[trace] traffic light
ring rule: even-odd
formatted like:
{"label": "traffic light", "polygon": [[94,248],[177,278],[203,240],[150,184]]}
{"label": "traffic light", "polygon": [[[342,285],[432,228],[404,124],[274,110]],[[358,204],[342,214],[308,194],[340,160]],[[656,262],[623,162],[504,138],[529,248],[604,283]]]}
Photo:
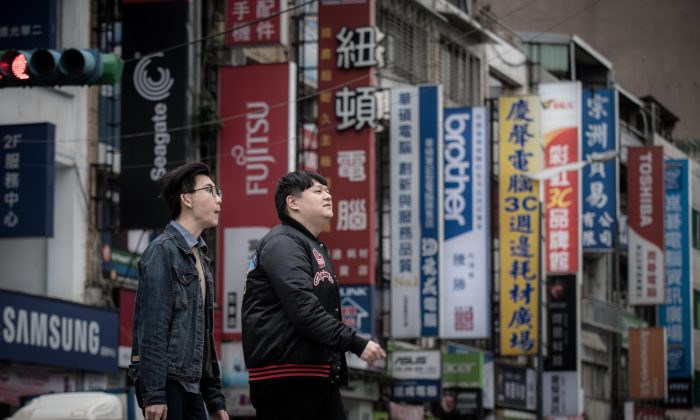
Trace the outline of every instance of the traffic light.
{"label": "traffic light", "polygon": [[53,86],[68,85],[98,85],[113,84],[121,80],[123,69],[123,61],[112,53],[101,53],[97,50],[91,49],[67,49],[63,50],[38,49],[34,50],[12,50],[0,51],[0,88],[7,87]]}

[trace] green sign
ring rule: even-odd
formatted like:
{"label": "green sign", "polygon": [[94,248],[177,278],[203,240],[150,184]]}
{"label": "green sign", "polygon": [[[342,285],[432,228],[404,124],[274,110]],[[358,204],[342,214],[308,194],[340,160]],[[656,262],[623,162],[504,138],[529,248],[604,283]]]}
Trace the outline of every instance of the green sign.
{"label": "green sign", "polygon": [[442,387],[460,387],[479,388],[483,387],[484,375],[484,357],[483,353],[467,353],[463,354],[443,354],[442,359]]}

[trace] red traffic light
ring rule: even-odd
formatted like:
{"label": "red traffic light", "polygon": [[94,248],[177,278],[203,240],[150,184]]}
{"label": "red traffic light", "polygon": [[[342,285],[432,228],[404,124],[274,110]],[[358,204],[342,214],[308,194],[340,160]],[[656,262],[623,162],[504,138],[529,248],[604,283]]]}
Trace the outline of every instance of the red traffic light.
{"label": "red traffic light", "polygon": [[22,51],[11,50],[5,52],[0,59],[0,74],[4,78],[15,80],[28,80],[30,77],[28,70],[29,59],[28,54]]}

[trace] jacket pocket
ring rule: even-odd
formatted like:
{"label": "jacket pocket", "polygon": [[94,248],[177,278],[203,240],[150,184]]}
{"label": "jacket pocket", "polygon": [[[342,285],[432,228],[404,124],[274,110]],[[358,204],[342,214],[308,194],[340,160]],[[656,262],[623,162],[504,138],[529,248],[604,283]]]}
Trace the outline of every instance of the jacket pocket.
{"label": "jacket pocket", "polygon": [[199,275],[197,271],[193,271],[186,269],[178,269],[175,270],[177,275],[176,290],[176,306],[181,308],[186,307],[194,307],[196,292],[196,287],[199,287]]}

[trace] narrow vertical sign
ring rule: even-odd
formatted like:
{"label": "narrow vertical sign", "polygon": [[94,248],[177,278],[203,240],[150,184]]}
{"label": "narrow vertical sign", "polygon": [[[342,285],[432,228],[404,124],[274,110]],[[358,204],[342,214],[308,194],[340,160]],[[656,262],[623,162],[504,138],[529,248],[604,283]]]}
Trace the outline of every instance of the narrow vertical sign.
{"label": "narrow vertical sign", "polygon": [[491,333],[490,225],[490,195],[488,121],[486,109],[482,107],[444,109],[443,169],[444,191],[444,277],[440,287],[441,301],[441,338],[489,338]]}
{"label": "narrow vertical sign", "polygon": [[[605,252],[612,252],[616,244],[617,230],[617,158],[602,162],[594,161],[582,169],[582,244],[584,251]],[[597,155],[617,151],[617,95],[614,89],[603,89],[589,90],[583,90],[582,137],[583,159],[591,159]]]}
{"label": "narrow vertical sign", "polygon": [[628,147],[628,207],[628,302],[633,305],[655,305],[665,303],[664,258],[664,172],[663,149],[660,145],[648,147]]}
{"label": "narrow vertical sign", "polygon": [[692,298],[693,294],[692,284],[690,202],[691,180],[688,160],[670,160],[665,162],[665,208],[666,304],[658,306],[658,325],[667,329],[667,343],[668,377],[673,378],[688,378],[693,376]]}
{"label": "narrow vertical sign", "polygon": [[539,320],[538,309],[541,283],[539,263],[540,253],[540,231],[539,184],[526,175],[541,170],[540,133],[540,102],[537,96],[500,97],[499,104],[499,201],[500,308],[500,349],[503,356],[536,354],[538,350]]}
{"label": "narrow vertical sign", "polygon": [[[544,190],[546,255],[546,273],[578,273],[580,269],[581,252],[580,239],[580,170],[562,171],[550,179],[545,180]],[[543,106],[542,117],[542,130],[544,138],[544,168],[552,168],[574,163],[580,160],[580,109],[581,86],[579,82],[540,84],[540,93]]]}
{"label": "narrow vertical sign", "polygon": [[442,161],[441,86],[422,86],[396,89],[392,90],[392,111],[391,150],[396,158],[392,159],[391,166],[392,272],[392,337],[404,337],[437,336],[439,327],[439,290],[442,262],[441,252],[443,208],[441,174]]}

